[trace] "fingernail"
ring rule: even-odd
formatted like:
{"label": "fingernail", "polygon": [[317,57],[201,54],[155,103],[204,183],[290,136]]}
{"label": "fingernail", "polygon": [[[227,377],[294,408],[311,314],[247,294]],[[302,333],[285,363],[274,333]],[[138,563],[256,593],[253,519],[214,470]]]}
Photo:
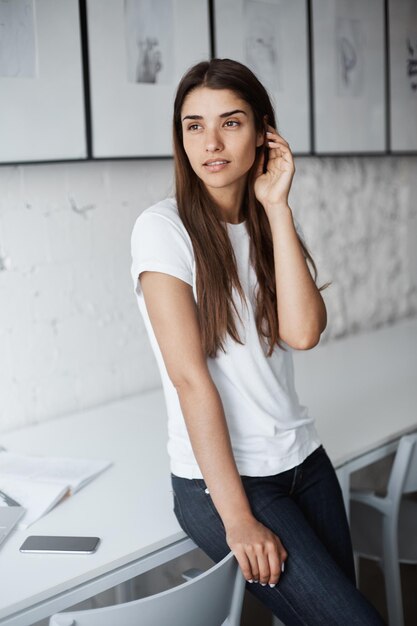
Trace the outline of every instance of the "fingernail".
{"label": "fingernail", "polygon": [[253,579],[248,579],[247,582],[252,583],[254,582]]}
{"label": "fingernail", "polygon": [[257,579],[255,579],[254,582],[257,583],[260,581]]}
{"label": "fingernail", "polygon": [[266,586],[267,583],[261,583],[262,586]]}
{"label": "fingernail", "polygon": [[281,567],[281,572],[284,572],[285,568],[285,562],[282,562]]}
{"label": "fingernail", "polygon": [[270,584],[268,585],[272,588],[276,586],[276,583],[272,583],[274,584]]}

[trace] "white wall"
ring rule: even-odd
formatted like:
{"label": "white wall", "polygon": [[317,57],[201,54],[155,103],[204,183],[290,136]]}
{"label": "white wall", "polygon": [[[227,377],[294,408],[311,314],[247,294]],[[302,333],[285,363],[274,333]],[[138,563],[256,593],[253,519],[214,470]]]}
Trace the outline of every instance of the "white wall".
{"label": "white wall", "polygon": [[[159,375],[136,303],[130,273],[130,234],[136,217],[150,204],[173,193],[172,160],[133,160],[10,166],[0,167],[0,431],[5,431],[149,389],[160,385]],[[322,342],[417,315],[417,156],[404,157],[296,158],[296,172],[290,197],[290,203],[305,232],[307,243],[318,266],[320,284],[332,279],[333,285],[323,292],[328,312],[328,326],[322,337]]]}

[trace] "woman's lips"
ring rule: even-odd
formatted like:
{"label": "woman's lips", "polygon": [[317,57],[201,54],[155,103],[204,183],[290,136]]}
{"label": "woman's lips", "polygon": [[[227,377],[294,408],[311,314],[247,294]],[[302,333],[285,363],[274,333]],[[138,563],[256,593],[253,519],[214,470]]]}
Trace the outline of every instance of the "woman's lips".
{"label": "woman's lips", "polygon": [[208,171],[212,172],[216,172],[221,170],[229,164],[229,162],[222,162],[224,163],[214,164],[216,165],[208,164],[204,164],[204,166]]}

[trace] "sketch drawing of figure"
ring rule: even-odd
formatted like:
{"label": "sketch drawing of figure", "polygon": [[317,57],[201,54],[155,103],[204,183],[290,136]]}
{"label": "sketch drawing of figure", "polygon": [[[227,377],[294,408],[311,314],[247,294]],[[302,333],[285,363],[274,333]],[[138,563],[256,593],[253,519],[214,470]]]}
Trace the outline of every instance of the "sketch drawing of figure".
{"label": "sketch drawing of figure", "polygon": [[271,92],[282,90],[282,71],[281,73],[283,50],[282,41],[279,35],[280,22],[279,17],[279,7],[270,3],[251,0],[246,0],[244,7],[244,44],[245,62],[262,81]]}
{"label": "sketch drawing of figure", "polygon": [[407,62],[407,76],[409,77],[411,90],[417,92],[417,34],[413,43],[411,37],[407,37],[407,49],[408,53]]}
{"label": "sketch drawing of figure", "polygon": [[417,93],[417,35],[416,35],[413,42],[411,37],[407,37],[407,43],[406,41],[407,49],[407,75],[409,78],[410,83],[411,91]]}
{"label": "sketch drawing of figure", "polygon": [[34,78],[36,75],[36,68],[37,56],[35,39],[34,9],[32,0],[15,0],[12,2],[7,2],[0,0],[0,77],[23,78]]}
{"label": "sketch drawing of figure", "polygon": [[405,36],[406,66],[406,74],[410,89],[408,93],[409,98],[415,99],[417,92],[417,2],[414,0],[409,0],[403,4],[404,18],[404,23],[406,26]]}
{"label": "sketch drawing of figure", "polygon": [[353,19],[337,17],[335,27],[335,41],[336,63],[337,80],[336,81],[338,96],[346,96],[357,97],[362,95],[363,91],[363,73],[364,59],[363,40],[360,22]]}
{"label": "sketch drawing of figure", "polygon": [[157,73],[162,69],[161,52],[158,47],[158,39],[147,37],[145,41],[139,40],[137,41],[138,49],[138,58],[136,72],[136,82],[147,83],[156,83]]}
{"label": "sketch drawing of figure", "polygon": [[357,58],[354,46],[353,46],[351,41],[345,37],[341,37],[339,43],[340,48],[339,52],[341,60],[341,64],[342,80],[345,85],[349,84],[351,75],[350,73],[355,67],[357,63]]}
{"label": "sketch drawing of figure", "polygon": [[170,83],[175,72],[174,19],[173,0],[124,0],[124,12],[126,47],[126,60],[127,78],[129,82],[141,84],[165,84]]}

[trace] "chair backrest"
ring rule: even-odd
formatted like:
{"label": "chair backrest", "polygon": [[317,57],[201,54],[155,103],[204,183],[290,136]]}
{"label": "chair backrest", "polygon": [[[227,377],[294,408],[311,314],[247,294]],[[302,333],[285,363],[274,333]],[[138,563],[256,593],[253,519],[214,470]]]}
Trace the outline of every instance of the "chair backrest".
{"label": "chair backrest", "polygon": [[231,550],[224,559],[199,576],[173,588],[151,596],[120,604],[96,609],[56,614],[50,618],[50,626],[163,626],[220,626],[224,624],[228,626],[239,626],[245,587],[245,580],[235,556]]}
{"label": "chair backrest", "polygon": [[387,495],[394,501],[399,499],[402,494],[417,492],[417,432],[411,434],[402,436],[399,443],[390,475],[387,488]]}

